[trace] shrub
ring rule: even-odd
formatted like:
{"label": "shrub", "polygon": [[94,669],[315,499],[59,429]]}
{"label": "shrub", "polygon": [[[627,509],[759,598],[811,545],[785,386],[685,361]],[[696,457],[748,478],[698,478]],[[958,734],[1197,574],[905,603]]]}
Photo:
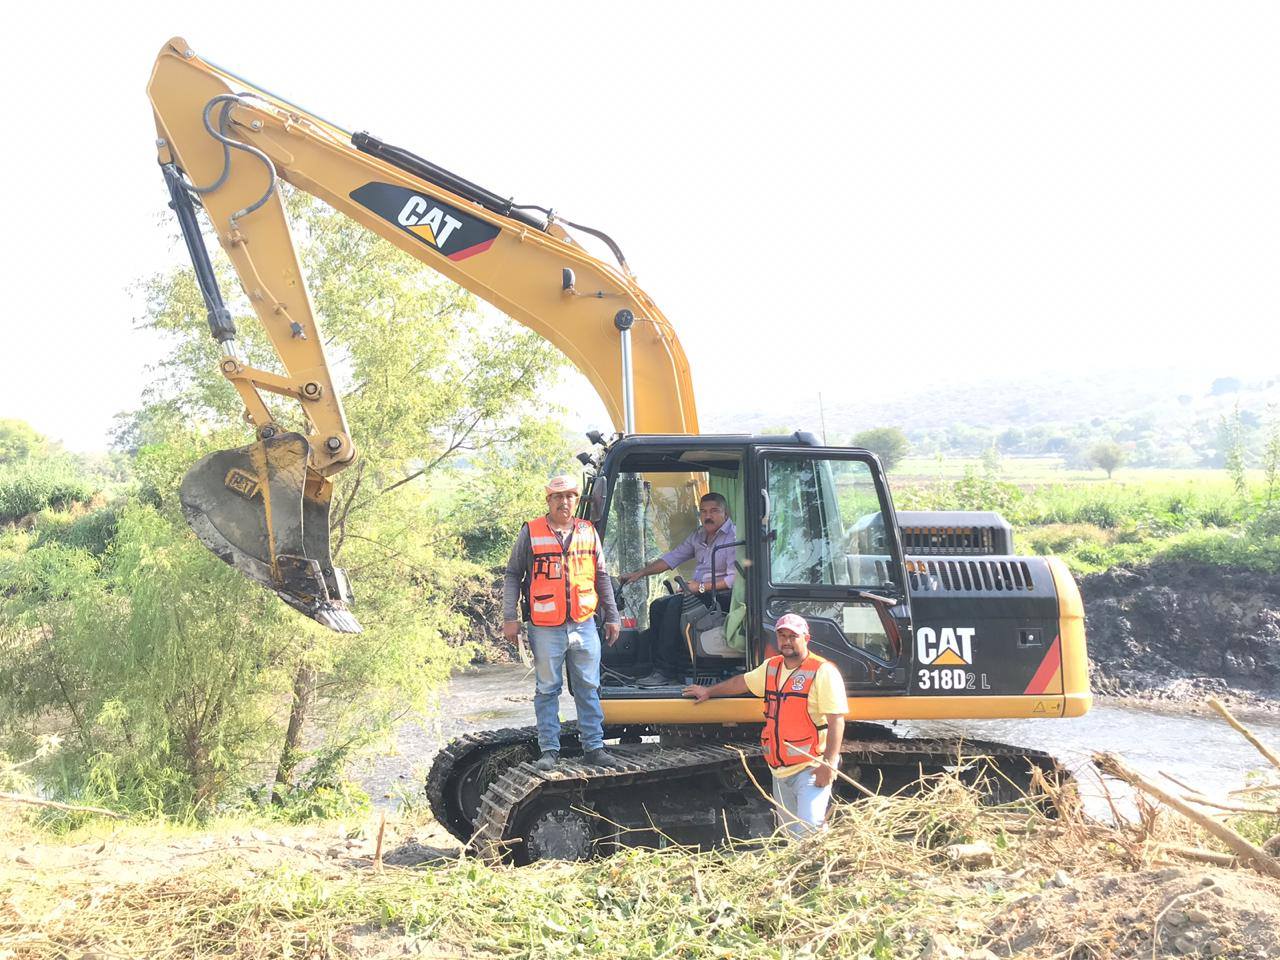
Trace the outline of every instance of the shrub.
{"label": "shrub", "polygon": [[95,492],[90,483],[66,466],[50,462],[39,462],[4,467],[0,467],[0,522],[13,522],[48,508],[64,509],[74,503],[86,503]]}
{"label": "shrub", "polygon": [[45,510],[40,516],[37,526],[39,534],[39,543],[56,543],[72,549],[84,550],[95,556],[100,556],[105,553],[115,534],[119,518],[118,507],[105,507],[77,516]]}

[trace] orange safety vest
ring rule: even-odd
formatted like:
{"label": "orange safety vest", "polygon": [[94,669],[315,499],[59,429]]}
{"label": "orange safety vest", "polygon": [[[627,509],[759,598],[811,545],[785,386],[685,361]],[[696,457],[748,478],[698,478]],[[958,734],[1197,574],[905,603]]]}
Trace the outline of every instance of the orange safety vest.
{"label": "orange safety vest", "polygon": [[764,701],[765,724],[762,733],[763,754],[769,766],[775,768],[813,762],[820,756],[820,730],[826,727],[827,723],[815,724],[808,711],[808,698],[819,668],[826,659],[810,654],[788,678],[783,689],[779,690],[779,678],[785,660],[781,655],[768,659],[766,667]]}
{"label": "orange safety vest", "polygon": [[598,541],[594,526],[587,520],[575,518],[566,542],[563,546],[544,515],[528,523],[533,558],[527,588],[529,621],[536,626],[559,626],[569,620],[579,624],[592,616],[597,606],[595,555]]}

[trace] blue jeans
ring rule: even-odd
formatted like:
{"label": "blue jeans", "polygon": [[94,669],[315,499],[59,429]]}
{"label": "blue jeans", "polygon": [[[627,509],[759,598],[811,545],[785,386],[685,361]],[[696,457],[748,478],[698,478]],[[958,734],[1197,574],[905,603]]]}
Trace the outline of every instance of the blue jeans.
{"label": "blue jeans", "polygon": [[577,713],[578,726],[583,748],[587,751],[604,747],[603,716],[599,695],[601,645],[594,617],[580,623],[569,622],[555,627],[528,625],[528,634],[533,653],[536,674],[535,713],[537,721],[539,746],[542,751],[560,750],[560,725],[558,707],[564,664],[568,663]]}
{"label": "blue jeans", "polygon": [[815,767],[810,767],[787,777],[773,776],[773,798],[789,816],[784,815],[781,810],[775,811],[777,818],[793,838],[801,838],[819,828],[824,821],[832,790],[832,784],[820,788],[814,784]]}

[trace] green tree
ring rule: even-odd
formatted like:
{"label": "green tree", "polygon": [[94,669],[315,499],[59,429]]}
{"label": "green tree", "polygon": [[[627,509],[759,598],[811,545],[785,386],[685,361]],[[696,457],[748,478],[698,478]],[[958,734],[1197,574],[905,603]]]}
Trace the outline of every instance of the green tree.
{"label": "green tree", "polygon": [[882,427],[861,431],[853,436],[851,442],[853,446],[864,448],[873,452],[881,459],[886,471],[894,469],[908,453],[910,446],[908,439],[899,427]]}
{"label": "green tree", "polygon": [[1112,477],[1113,471],[1124,463],[1127,458],[1127,451],[1121,446],[1113,442],[1097,443],[1089,449],[1089,461],[1106,472],[1108,479]]}
{"label": "green tree", "polygon": [[0,419],[0,466],[18,463],[48,455],[55,447],[49,439],[40,434],[25,421],[17,419]]}
{"label": "green tree", "polygon": [[1232,480],[1233,486],[1237,494],[1243,497],[1247,492],[1246,445],[1240,407],[1237,400],[1233,413],[1230,417],[1223,417],[1220,422],[1220,435],[1223,448],[1223,464]]}
{"label": "green tree", "polygon": [[[335,557],[351,575],[364,634],[336,635],[301,617],[206,552],[185,527],[175,494],[184,471],[204,452],[250,442],[237,395],[217,370],[218,349],[208,336],[203,303],[189,270],[179,269],[145,282],[146,323],[172,340],[140,410],[120,423],[116,443],[134,453],[137,501],[125,512],[106,558],[13,538],[1,555],[26,586],[8,593],[11,659],[0,660],[0,690],[22,687],[23,718],[51,708],[74,718],[82,749],[66,755],[80,764],[66,781],[169,809],[203,808],[256,775],[273,756],[279,795],[297,784],[308,726],[323,720],[318,769],[334,768],[342,755],[377,736],[408,710],[426,708],[431,690],[463,656],[464,614],[478,569],[463,553],[462,538],[487,500],[459,493],[484,488],[472,482],[479,468],[493,463],[520,475],[568,452],[548,431],[539,400],[564,363],[547,342],[510,322],[481,315],[472,296],[327,208],[296,195],[288,200],[301,256],[357,448],[359,459],[336,479],[331,518]],[[231,301],[249,363],[275,369],[275,359],[243,296]],[[508,537],[538,506],[527,485],[512,478],[504,488],[519,508],[482,518]],[[301,426],[297,411],[282,404],[274,413],[282,424]],[[225,262],[219,263],[224,291],[239,289]],[[51,654],[33,659],[20,652],[37,640]],[[35,663],[47,665],[26,678],[17,675]]]}
{"label": "green tree", "polygon": [[994,439],[991,444],[984,450],[981,459],[983,471],[988,477],[995,477],[999,475],[1001,471],[1001,459],[999,446]]}
{"label": "green tree", "polygon": [[1277,482],[1280,478],[1280,417],[1273,416],[1268,431],[1266,444],[1264,449],[1263,464],[1264,478],[1266,486],[1266,509],[1271,509],[1276,488]]}

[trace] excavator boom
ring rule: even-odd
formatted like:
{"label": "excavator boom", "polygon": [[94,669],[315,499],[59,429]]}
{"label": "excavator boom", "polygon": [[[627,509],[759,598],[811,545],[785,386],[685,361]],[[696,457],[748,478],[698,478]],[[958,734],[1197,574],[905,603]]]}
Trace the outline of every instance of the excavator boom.
{"label": "excavator boom", "polygon": [[[617,268],[589,254],[548,209],[517,205],[405,150],[363,133],[353,135],[199,58],[183,38],[174,38],[160,50],[148,87],[157,127],[159,158],[207,305],[211,332],[223,347],[221,370],[239,393],[257,438],[244,448],[210,455],[193,467],[181,487],[182,506],[195,532],[214,552],[309,616],[337,630],[357,630],[345,576],[330,562],[328,519],[332,477],[354,461],[356,454],[279,193],[280,180],[315,196],[501,310],[558,347],[597,390],[616,429],[640,433],[697,433],[698,426],[688,362],[672,326],[634,281],[617,246],[600,232],[577,227],[606,241],[619,260]],[[230,314],[222,303],[195,216],[195,197],[202,206],[280,360],[283,374],[253,367],[240,355]],[[308,426],[305,433],[288,432],[278,423],[265,399],[271,393],[300,403]]]}

